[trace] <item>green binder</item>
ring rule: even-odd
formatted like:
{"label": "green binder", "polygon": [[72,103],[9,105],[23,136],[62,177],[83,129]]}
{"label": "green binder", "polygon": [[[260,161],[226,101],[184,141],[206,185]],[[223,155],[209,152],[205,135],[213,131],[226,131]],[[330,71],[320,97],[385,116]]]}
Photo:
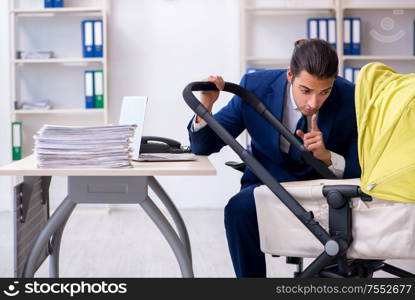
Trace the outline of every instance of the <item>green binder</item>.
{"label": "green binder", "polygon": [[13,122],[12,125],[12,157],[13,161],[20,160],[22,157],[22,122]]}
{"label": "green binder", "polygon": [[97,70],[95,71],[94,72],[94,107],[97,108],[103,108],[104,106],[104,88],[103,71],[101,70]]}

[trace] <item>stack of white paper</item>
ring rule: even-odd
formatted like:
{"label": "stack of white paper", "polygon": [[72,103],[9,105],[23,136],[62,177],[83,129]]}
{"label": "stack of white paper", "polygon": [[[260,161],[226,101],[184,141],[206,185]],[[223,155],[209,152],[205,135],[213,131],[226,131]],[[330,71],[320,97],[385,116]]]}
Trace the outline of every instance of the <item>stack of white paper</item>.
{"label": "stack of white paper", "polygon": [[130,146],[136,127],[135,125],[101,126],[88,127],[44,125],[34,137],[35,141],[35,148],[34,150],[37,161],[38,167],[45,168],[112,168],[131,167],[132,155],[132,150]]}

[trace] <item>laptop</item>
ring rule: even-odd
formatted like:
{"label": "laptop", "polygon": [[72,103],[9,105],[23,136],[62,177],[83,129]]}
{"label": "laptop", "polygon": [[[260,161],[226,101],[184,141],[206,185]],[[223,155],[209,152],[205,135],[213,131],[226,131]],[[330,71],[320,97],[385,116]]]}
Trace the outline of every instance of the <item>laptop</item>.
{"label": "laptop", "polygon": [[196,156],[193,154],[172,154],[168,153],[158,154],[140,154],[141,141],[146,110],[148,100],[148,96],[127,96],[123,97],[122,104],[119,121],[119,125],[129,125],[136,124],[137,126],[134,137],[132,145],[133,153],[132,153],[134,161],[189,161],[196,160]]}

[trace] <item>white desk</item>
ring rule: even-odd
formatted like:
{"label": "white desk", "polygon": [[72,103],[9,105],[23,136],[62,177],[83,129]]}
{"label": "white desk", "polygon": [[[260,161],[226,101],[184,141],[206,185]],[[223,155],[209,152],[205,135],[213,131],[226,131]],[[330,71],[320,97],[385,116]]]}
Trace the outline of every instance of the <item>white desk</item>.
{"label": "white desk", "polygon": [[[197,161],[167,162],[133,162],[133,168],[125,169],[41,169],[37,167],[34,154],[23,159],[0,168],[0,176],[24,176],[24,181],[15,187],[14,207],[15,223],[15,277],[32,277],[46,258],[50,255],[50,265],[49,269],[50,277],[59,277],[59,257],[60,243],[65,225],[75,207],[79,203],[120,203],[140,204],[165,237],[177,258],[183,277],[193,277],[192,259],[189,238],[183,219],[172,201],[154,176],[203,176],[216,175],[216,171],[206,156],[197,156]],[[68,194],[49,219],[49,195],[48,190],[52,176],[68,176]],[[162,202],[171,216],[176,227],[177,233],[148,195],[148,186],[152,189]]]}

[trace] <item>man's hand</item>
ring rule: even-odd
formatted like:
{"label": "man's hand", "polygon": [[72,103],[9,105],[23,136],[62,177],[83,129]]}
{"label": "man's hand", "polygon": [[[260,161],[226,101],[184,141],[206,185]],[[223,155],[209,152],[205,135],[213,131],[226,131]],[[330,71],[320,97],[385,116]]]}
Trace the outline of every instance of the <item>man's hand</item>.
{"label": "man's hand", "polygon": [[305,148],[313,153],[314,157],[324,162],[328,166],[332,165],[331,156],[331,152],[326,149],[323,138],[323,134],[319,129],[317,123],[317,114],[313,114],[311,122],[311,131],[305,134],[302,130],[297,130],[296,133],[299,137],[303,139],[303,141]]}
{"label": "man's hand", "polygon": [[[206,81],[214,83],[219,90],[219,91],[206,91],[201,92],[200,99],[201,103],[206,107],[209,112],[211,113],[214,102],[218,99],[219,95],[219,92],[220,91],[224,89],[225,83],[222,77],[220,76],[210,76],[207,78],[203,79],[203,81]],[[197,116],[196,120],[196,124],[200,122],[200,118],[201,117]]]}

